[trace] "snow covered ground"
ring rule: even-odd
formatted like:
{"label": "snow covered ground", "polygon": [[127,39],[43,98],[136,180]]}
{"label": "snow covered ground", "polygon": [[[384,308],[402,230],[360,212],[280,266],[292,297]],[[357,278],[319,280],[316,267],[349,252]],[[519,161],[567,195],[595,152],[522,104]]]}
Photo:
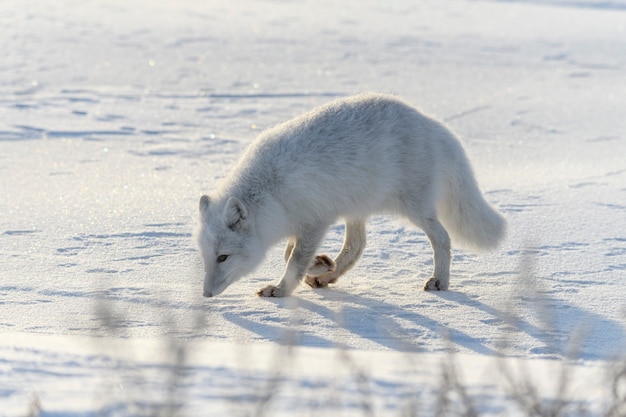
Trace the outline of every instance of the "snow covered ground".
{"label": "snow covered ground", "polygon": [[[611,376],[626,348],[626,1],[434,1],[238,1],[146,0],[72,1],[2,0],[0,14],[0,416],[46,415],[50,416],[217,415],[435,415],[448,386],[453,407],[462,408],[465,391],[479,415],[523,415],[501,367],[525,372],[546,402],[559,396],[560,371],[567,370],[569,403],[602,415],[612,401]],[[282,271],[282,247],[273,249],[261,269],[214,299],[202,299],[202,264],[192,239],[199,196],[212,190],[259,131],[336,97],[366,91],[393,92],[448,124],[462,138],[486,196],[509,220],[509,238],[499,251],[479,256],[455,249],[450,292],[428,293],[419,290],[431,271],[431,251],[422,233],[394,218],[374,217],[368,230],[368,246],[360,263],[331,290],[298,289],[290,299],[268,300],[253,296],[258,288],[277,279]],[[337,225],[329,234],[323,250],[334,254],[341,245],[343,226]],[[462,384],[443,383],[442,363],[456,362]]]}

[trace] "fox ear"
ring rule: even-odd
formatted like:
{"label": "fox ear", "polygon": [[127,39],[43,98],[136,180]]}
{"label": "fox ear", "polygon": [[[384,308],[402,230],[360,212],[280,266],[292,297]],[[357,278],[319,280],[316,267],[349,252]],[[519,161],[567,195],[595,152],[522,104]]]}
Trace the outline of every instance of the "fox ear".
{"label": "fox ear", "polygon": [[200,198],[199,205],[199,210],[201,215],[205,215],[207,211],[210,204],[210,197],[206,195],[204,195]]}
{"label": "fox ear", "polygon": [[246,219],[248,215],[248,211],[242,202],[238,199],[234,197],[230,197],[227,201],[225,211],[226,222],[229,228],[233,229],[239,228],[243,228],[245,225]]}

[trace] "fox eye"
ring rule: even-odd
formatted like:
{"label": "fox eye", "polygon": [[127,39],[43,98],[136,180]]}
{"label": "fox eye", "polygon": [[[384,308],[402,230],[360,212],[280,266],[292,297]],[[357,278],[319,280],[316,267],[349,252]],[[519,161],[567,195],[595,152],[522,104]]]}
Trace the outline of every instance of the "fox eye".
{"label": "fox eye", "polygon": [[217,262],[220,263],[221,263],[227,260],[228,256],[229,255],[219,255],[217,258]]}

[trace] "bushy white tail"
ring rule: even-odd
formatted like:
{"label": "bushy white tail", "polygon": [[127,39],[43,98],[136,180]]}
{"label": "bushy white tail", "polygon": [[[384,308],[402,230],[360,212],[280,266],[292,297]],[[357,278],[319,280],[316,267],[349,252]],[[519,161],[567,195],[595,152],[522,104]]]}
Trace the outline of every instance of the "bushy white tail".
{"label": "bushy white tail", "polygon": [[484,250],[495,249],[504,237],[506,232],[506,222],[502,215],[495,210],[484,198],[479,188],[469,163],[463,156],[448,173],[444,186],[442,198],[438,206],[438,213],[440,220],[449,233],[454,245],[473,250]]}

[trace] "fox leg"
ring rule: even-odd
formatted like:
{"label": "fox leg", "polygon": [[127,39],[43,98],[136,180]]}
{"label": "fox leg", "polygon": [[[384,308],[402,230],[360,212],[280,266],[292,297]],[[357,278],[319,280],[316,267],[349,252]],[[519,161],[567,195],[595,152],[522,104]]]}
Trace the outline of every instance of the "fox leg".
{"label": "fox leg", "polygon": [[[346,220],[346,231],[343,244],[341,251],[334,262],[335,268],[322,269],[324,265],[320,265],[321,273],[311,268],[307,272],[305,283],[314,288],[326,287],[336,282],[340,276],[354,266],[362,254],[365,247],[366,241],[365,221],[358,219]],[[315,258],[317,262],[321,258],[326,257],[326,255],[321,255]]]}
{"label": "fox leg", "polygon": [[[334,271],[336,268],[335,262],[331,258],[324,254],[316,255],[313,263],[307,271],[307,276],[318,276],[330,271]],[[284,258],[285,262],[288,262],[294,248],[295,244],[295,240],[289,240],[286,246],[284,254]]]}
{"label": "fox leg", "polygon": [[280,297],[289,296],[305,276],[314,261],[315,254],[323,238],[327,228],[327,225],[315,225],[317,226],[303,228],[296,238],[291,251],[284,274],[280,281],[275,285],[268,285],[257,292],[257,295],[265,297]]}
{"label": "fox leg", "polygon": [[287,242],[286,248],[285,246],[284,259],[287,263],[291,255],[295,245],[295,240],[291,239]]}
{"label": "fox leg", "polygon": [[447,290],[449,285],[450,273],[451,248],[449,235],[440,222],[435,218],[431,218],[425,220],[421,225],[431,244],[434,254],[434,269],[433,276],[426,281],[423,287],[424,290]]}
{"label": "fox leg", "polygon": [[434,290],[447,290],[449,285],[450,275],[451,247],[449,235],[437,217],[436,210],[436,206],[427,204],[431,199],[423,197],[429,195],[428,190],[423,190],[407,196],[402,200],[404,203],[404,214],[412,223],[423,230],[430,242],[433,252],[434,268],[433,275],[424,283],[423,288],[425,291]]}

